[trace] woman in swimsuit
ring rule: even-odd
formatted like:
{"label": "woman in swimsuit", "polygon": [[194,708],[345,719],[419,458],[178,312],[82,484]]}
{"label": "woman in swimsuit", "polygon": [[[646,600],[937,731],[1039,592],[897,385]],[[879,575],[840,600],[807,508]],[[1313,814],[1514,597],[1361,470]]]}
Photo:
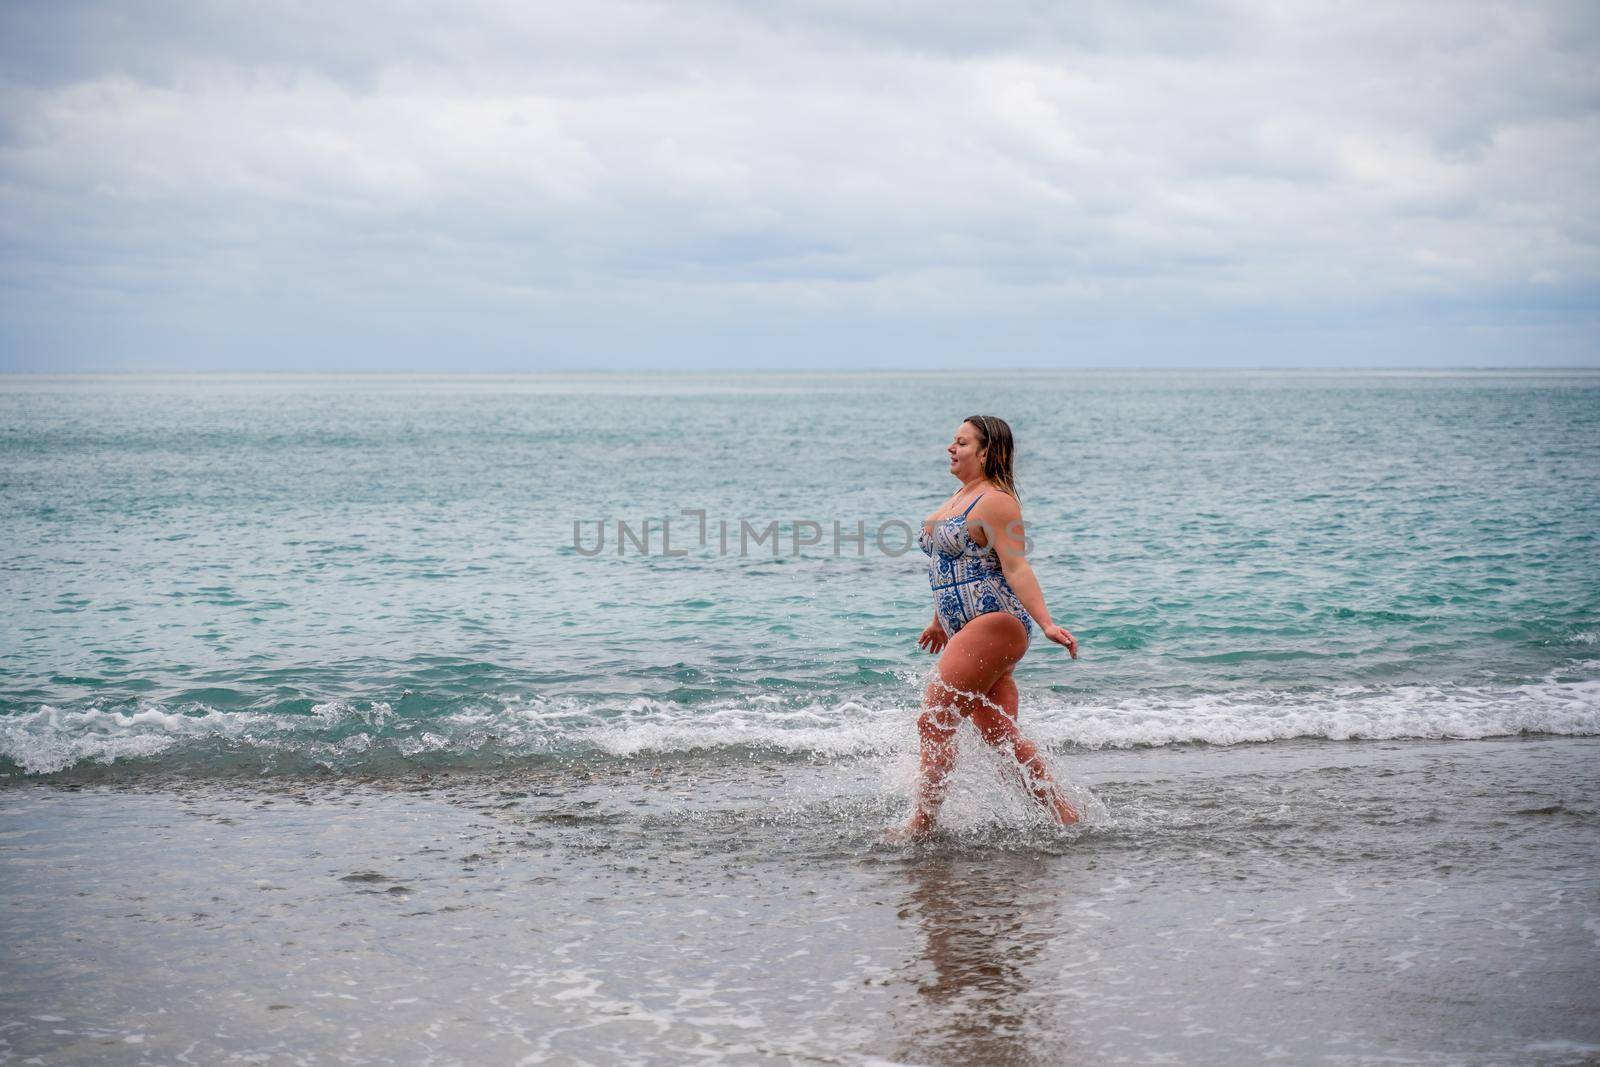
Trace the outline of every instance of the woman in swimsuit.
{"label": "woman in swimsuit", "polygon": [[916,806],[903,832],[916,838],[932,831],[955,761],[955,735],[960,716],[969,719],[988,743],[1012,754],[1022,768],[1030,792],[1061,826],[1077,822],[1079,816],[1059,792],[1036,748],[1017,728],[1018,695],[1011,671],[1029,648],[1034,626],[1076,658],[1076,638],[1050,619],[1040,586],[1024,556],[1025,539],[1013,476],[1013,439],[1009,425],[998,417],[977,415],[961,423],[949,448],[950,471],[963,485],[923,526],[918,542],[928,557],[928,571],[935,600],[935,618],[919,637],[919,646],[940,655],[936,680],[926,688],[920,720],[921,770]]}

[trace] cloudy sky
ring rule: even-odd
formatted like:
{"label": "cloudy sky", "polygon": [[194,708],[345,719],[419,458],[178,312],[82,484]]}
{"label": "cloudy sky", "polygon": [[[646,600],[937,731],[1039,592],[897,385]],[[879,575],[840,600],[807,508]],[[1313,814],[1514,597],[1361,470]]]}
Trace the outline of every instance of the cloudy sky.
{"label": "cloudy sky", "polygon": [[1600,365],[1600,2],[1089,3],[681,0],[677,2],[92,2],[7,0],[0,8],[0,369],[474,369],[614,368]]}

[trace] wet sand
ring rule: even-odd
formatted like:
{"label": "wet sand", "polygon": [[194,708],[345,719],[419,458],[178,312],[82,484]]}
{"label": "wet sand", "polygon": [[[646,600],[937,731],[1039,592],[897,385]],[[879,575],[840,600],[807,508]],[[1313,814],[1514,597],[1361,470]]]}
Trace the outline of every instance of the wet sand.
{"label": "wet sand", "polygon": [[1531,738],[1498,741],[1304,742],[1056,754],[1056,763],[1107,807],[1095,823],[1064,835],[1045,826],[977,759],[965,759],[946,832],[923,846],[889,848],[875,839],[903,809],[902,768],[876,761],[615,759],[508,775],[361,780],[184,780],[134,776],[13,783],[0,791],[0,916],[8,960],[0,984],[0,1063],[105,1064],[923,1063],[927,1064],[1600,1063],[1600,740]]}

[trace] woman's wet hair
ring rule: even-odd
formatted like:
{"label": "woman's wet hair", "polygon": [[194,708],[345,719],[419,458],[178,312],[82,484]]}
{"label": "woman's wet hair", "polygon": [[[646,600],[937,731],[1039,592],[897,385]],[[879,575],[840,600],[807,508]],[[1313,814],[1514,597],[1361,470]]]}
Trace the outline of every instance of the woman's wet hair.
{"label": "woman's wet hair", "polygon": [[978,434],[980,448],[987,449],[984,465],[984,476],[991,483],[1003,489],[1016,499],[1021,500],[1015,484],[1014,463],[1015,446],[1011,428],[1004,420],[992,415],[972,415],[963,420],[975,428]]}

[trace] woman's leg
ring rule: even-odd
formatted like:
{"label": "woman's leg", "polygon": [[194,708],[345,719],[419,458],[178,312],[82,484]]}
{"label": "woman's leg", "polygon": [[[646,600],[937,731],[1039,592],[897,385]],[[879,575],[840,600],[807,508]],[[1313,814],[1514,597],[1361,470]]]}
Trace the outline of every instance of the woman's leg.
{"label": "woman's leg", "polygon": [[[1019,696],[1012,671],[1008,670],[994,684],[987,693],[988,699],[999,707],[1014,722],[1019,721]],[[1019,767],[1014,763],[1008,761],[1001,764],[999,779],[1009,787],[1028,789],[1028,784]]]}
{"label": "woman's leg", "polygon": [[948,642],[937,666],[938,679],[928,685],[924,695],[924,710],[918,722],[921,741],[921,773],[917,795],[917,806],[906,829],[915,836],[931,831],[946,792],[955,757],[955,735],[960,716],[971,716],[975,709],[984,707],[988,692],[995,687],[1027,650],[1027,635],[1020,621],[1011,615],[996,612],[983,614],[971,620]]}
{"label": "woman's leg", "polygon": [[[987,695],[990,702],[999,707],[998,724],[993,724],[991,730],[985,730],[976,717],[974,721],[989,743],[1009,746],[1026,776],[1018,776],[1016,767],[1006,764],[1012,771],[1007,777],[1012,784],[1020,784],[1034,794],[1063,826],[1079,821],[1078,813],[1062,797],[1051,780],[1035,745],[1020,733],[1019,718],[1019,697],[1012,670],[1008,669],[993,685]],[[986,716],[996,716],[993,706],[982,710]]]}
{"label": "woman's leg", "polygon": [[989,700],[999,705],[1014,721],[1018,721],[1019,711],[1019,697],[1011,669],[1007,669],[988,691],[987,695]]}
{"label": "woman's leg", "polygon": [[914,809],[905,830],[913,836],[921,836],[931,831],[947,790],[949,775],[953,769],[956,752],[955,742],[959,713],[950,703],[948,694],[936,682],[930,684],[924,695],[924,709],[918,721],[920,741],[920,771]]}
{"label": "woman's leg", "polygon": [[1036,745],[1023,734],[1018,726],[1013,703],[1012,710],[998,710],[992,706],[980,705],[970,712],[969,717],[989,744],[1011,754],[1021,767],[1026,788],[1060,825],[1070,825],[1079,821],[1079,814],[1063,797],[1053,781]]}
{"label": "woman's leg", "polygon": [[1063,826],[1078,821],[1077,813],[1061,798],[1033,743],[1022,735],[1016,724],[1018,695],[1010,670],[1027,650],[1027,635],[1022,623],[1009,613],[982,614],[964,626],[948,643],[938,665],[939,679],[929,685],[924,695],[924,710],[918,722],[921,741],[921,776],[918,789],[917,806],[906,829],[915,836],[931,831],[946,793],[955,758],[955,735],[960,716],[970,717],[988,743],[1009,749],[1022,767],[1028,789]]}

